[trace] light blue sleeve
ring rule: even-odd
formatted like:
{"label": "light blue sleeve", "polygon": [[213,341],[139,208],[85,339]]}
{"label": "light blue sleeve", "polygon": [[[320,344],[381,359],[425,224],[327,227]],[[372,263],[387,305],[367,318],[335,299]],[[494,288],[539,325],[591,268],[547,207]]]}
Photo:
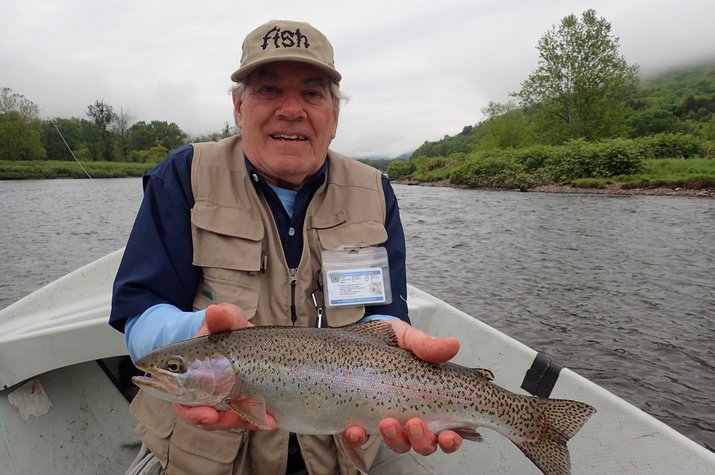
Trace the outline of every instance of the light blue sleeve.
{"label": "light blue sleeve", "polygon": [[359,319],[358,323],[366,323],[372,321],[380,320],[399,319],[398,317],[390,315],[380,314],[373,314],[363,317],[360,321]]}
{"label": "light blue sleeve", "polygon": [[130,356],[134,362],[157,348],[175,342],[188,339],[194,337],[204,320],[205,310],[194,312],[185,312],[170,304],[158,304],[149,308],[140,315],[129,318],[125,326],[125,342]]}

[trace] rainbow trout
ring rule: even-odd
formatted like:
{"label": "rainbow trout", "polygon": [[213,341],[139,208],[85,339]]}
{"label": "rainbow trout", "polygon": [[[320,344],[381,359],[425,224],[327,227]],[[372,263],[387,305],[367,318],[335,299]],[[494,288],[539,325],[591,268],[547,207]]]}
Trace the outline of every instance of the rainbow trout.
{"label": "rainbow trout", "polygon": [[414,417],[423,418],[434,433],[450,429],[471,440],[479,440],[478,426],[492,428],[510,439],[544,474],[570,474],[570,458],[566,443],[596,410],[591,405],[575,401],[539,398],[512,393],[491,382],[493,375],[489,370],[470,368],[451,363],[435,364],[425,362],[397,346],[397,339],[389,323],[378,321],[339,329],[276,327],[254,327],[196,338],[159,348],[137,362],[136,366],[152,376],[133,378],[137,385],[156,397],[190,406],[213,406],[219,409],[232,408],[244,419],[260,428],[268,428],[266,413],[273,415],[280,429],[302,434],[335,434],[338,445],[364,474],[368,470],[361,456],[350,448],[341,435],[349,425],[360,425],[368,434],[378,434],[378,422],[385,417],[393,417],[403,422]]}

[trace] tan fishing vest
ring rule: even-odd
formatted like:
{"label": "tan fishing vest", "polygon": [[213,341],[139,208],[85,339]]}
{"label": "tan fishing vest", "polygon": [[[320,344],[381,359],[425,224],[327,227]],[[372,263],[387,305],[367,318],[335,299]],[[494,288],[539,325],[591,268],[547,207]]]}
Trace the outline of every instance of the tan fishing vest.
{"label": "tan fishing vest", "polygon": [[[193,264],[203,269],[203,278],[194,301],[194,309],[201,309],[213,303],[230,302],[240,307],[255,325],[291,325],[291,305],[295,306],[296,326],[315,326],[317,313],[311,294],[318,287],[317,276],[321,268],[320,250],[347,246],[377,245],[386,241],[384,196],[379,171],[333,152],[328,153],[328,175],[326,181],[316,192],[308,208],[303,231],[304,245],[299,267],[290,270],[285,261],[279,236],[269,207],[263,197],[258,195],[245,166],[241,138],[235,136],[217,142],[194,144],[191,181],[195,204],[191,212],[191,226],[194,251]],[[289,433],[280,430],[269,432],[241,431],[204,431],[177,418],[170,405],[141,391],[130,407],[138,422],[136,432],[159,459],[169,475],[220,475],[285,474]],[[358,473],[347,458],[337,450],[333,436],[310,436],[298,434],[298,440],[310,475],[353,475]],[[329,326],[344,326],[358,321],[364,314],[364,306],[326,310],[325,317]],[[381,439],[372,436],[364,448],[365,459],[369,466],[377,453]]]}

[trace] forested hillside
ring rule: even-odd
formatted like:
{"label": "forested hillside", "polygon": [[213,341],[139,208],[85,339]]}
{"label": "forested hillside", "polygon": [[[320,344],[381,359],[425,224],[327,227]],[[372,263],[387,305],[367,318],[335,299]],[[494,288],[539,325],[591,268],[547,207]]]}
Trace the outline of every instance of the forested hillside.
{"label": "forested hillside", "polygon": [[603,187],[612,184],[633,187],[666,187],[711,188],[715,186],[715,62],[664,73],[654,79],[638,80],[638,65],[628,64],[618,51],[618,38],[612,35],[607,21],[588,9],[580,18],[570,14],[542,37],[537,45],[541,57],[537,69],[523,82],[520,90],[509,93],[514,99],[506,103],[491,102],[481,109],[483,120],[463,127],[462,131],[434,142],[427,141],[414,152],[409,160],[394,160],[386,169],[391,178],[421,181],[441,181],[465,186],[527,189],[544,185],[565,185]]}
{"label": "forested hillside", "polygon": [[[609,138],[634,138],[666,133],[690,135],[695,140],[710,141],[715,140],[715,64],[667,72],[651,80],[644,81],[628,102],[631,106],[623,132]],[[432,142],[427,141],[414,152],[411,158],[428,157],[446,157],[456,153],[469,153],[475,151],[494,149],[519,148],[538,144],[547,145],[559,145],[565,142],[542,140],[534,131],[537,118],[533,109],[522,109],[513,104],[491,104],[482,111],[488,117],[475,125],[466,125],[460,133]]]}

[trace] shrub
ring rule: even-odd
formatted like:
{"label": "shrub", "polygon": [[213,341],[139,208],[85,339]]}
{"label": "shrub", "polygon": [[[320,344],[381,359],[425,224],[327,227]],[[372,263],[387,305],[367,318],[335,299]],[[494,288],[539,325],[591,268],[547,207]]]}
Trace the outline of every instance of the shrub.
{"label": "shrub", "polygon": [[387,171],[386,172],[390,179],[401,179],[406,178],[414,172],[416,168],[415,163],[409,160],[393,159],[387,167]]}
{"label": "shrub", "polygon": [[556,147],[547,145],[535,145],[529,147],[513,150],[514,158],[522,164],[528,172],[533,172],[543,168],[550,157],[552,157],[555,152]]}
{"label": "shrub", "polygon": [[654,135],[640,138],[635,141],[641,146],[641,148],[644,158],[658,159],[659,158],[691,158],[703,155],[703,147],[700,139],[692,135],[675,133],[662,133]]}
{"label": "shrub", "polygon": [[615,139],[601,142],[589,143],[582,139],[577,139],[569,142],[564,146],[552,148],[551,153],[543,162],[542,172],[545,177],[557,183],[565,183],[576,179],[587,178],[609,177],[620,175],[638,173],[641,169],[641,155],[640,148],[632,141],[621,139]]}
{"label": "shrub", "polygon": [[472,187],[518,189],[525,190],[534,185],[534,180],[526,171],[523,165],[506,153],[489,156],[477,156],[465,161],[455,168],[450,177],[452,183]]}

